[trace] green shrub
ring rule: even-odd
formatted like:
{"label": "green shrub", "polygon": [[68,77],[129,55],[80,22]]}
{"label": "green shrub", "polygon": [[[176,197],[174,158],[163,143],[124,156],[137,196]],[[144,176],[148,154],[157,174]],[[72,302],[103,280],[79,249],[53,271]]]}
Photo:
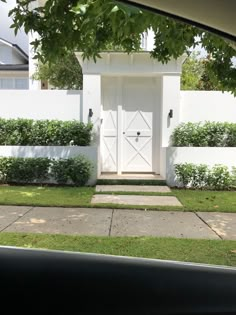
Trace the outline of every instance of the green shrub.
{"label": "green shrub", "polygon": [[64,185],[67,184],[67,183],[69,179],[68,169],[71,163],[71,160],[73,159],[60,159],[56,160],[52,160],[51,169],[51,174],[54,179],[60,184]]}
{"label": "green shrub", "polygon": [[188,122],[190,123],[183,123],[176,127],[171,137],[173,147],[174,146],[178,146],[176,147],[183,146],[207,146],[207,142],[205,132],[200,123],[192,123]]}
{"label": "green shrub", "polygon": [[228,125],[230,126],[228,130],[227,145],[229,147],[236,147],[236,124],[232,124],[234,123]]}
{"label": "green shrub", "polygon": [[81,186],[85,185],[89,178],[91,174],[92,169],[92,165],[90,161],[86,158],[84,156],[80,155],[80,156],[74,158],[64,159],[53,160],[52,162],[51,171],[52,175],[58,183],[63,184],[72,183],[77,186]]}
{"label": "green shrub", "polygon": [[86,184],[91,174],[92,169],[92,165],[90,161],[86,158],[82,156],[77,157],[68,159],[61,159],[57,160],[46,158],[26,158],[4,157],[0,157],[0,183],[42,183],[46,182],[50,179],[54,179],[59,184],[72,184],[78,186],[82,186]]}
{"label": "green shrub", "polygon": [[[226,190],[230,188],[233,184],[234,174],[229,171],[227,166],[219,165],[215,165],[211,168],[204,164],[197,165],[190,163],[182,163],[180,164],[175,164],[175,171],[176,177],[180,185],[184,187],[190,187],[202,189],[205,188],[209,189],[222,190]],[[235,173],[236,176],[236,170]]]}
{"label": "green shrub", "polygon": [[211,170],[211,171],[208,178],[208,186],[211,188],[218,190],[222,190],[229,189],[229,188],[232,184],[232,176],[229,171],[227,166],[219,165],[215,165]]}
{"label": "green shrub", "polygon": [[63,145],[61,146],[69,145],[86,146],[90,144],[91,139],[92,125],[90,124],[86,124],[76,121],[43,120],[36,121],[28,119],[0,119],[0,145]]}
{"label": "green shrub", "polygon": [[231,147],[236,146],[236,124],[224,122],[214,122],[196,123],[192,123],[183,123],[176,127],[171,137],[172,145],[178,147],[183,146],[206,147],[204,146],[213,147],[225,147],[229,146]]}
{"label": "green shrub", "polygon": [[232,167],[231,180],[232,178],[232,186],[235,187],[236,187],[236,167]]}
{"label": "green shrub", "polygon": [[196,170],[197,175],[194,181],[193,187],[198,188],[204,188],[208,183],[209,174],[209,170],[208,166],[204,164],[199,164],[201,165],[197,165],[196,168],[197,172]]}
{"label": "green shrub", "polygon": [[7,183],[9,180],[9,176],[10,170],[14,161],[15,158],[9,157],[1,157],[0,160],[0,182],[3,183]]}
{"label": "green shrub", "polygon": [[176,164],[175,167],[175,173],[179,182],[185,187],[189,186],[191,183],[196,172],[196,168],[194,164],[190,163],[183,163],[179,164]]}
{"label": "green shrub", "polygon": [[91,162],[84,157],[83,156],[79,156],[70,160],[72,160],[72,162],[69,167],[68,171],[69,177],[73,183],[77,186],[81,186],[85,185],[89,178],[91,174],[92,169],[92,165]]}
{"label": "green shrub", "polygon": [[50,163],[50,159],[46,158],[22,158],[6,157],[2,157],[0,160],[0,181],[3,183],[24,183],[37,182],[41,182],[47,179],[48,177]]}

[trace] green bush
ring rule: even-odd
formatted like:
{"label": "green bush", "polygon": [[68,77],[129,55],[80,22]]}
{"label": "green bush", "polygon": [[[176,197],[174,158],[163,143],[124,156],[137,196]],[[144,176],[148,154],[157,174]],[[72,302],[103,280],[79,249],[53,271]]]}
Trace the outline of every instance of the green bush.
{"label": "green bush", "polygon": [[232,176],[229,171],[227,166],[219,165],[215,165],[211,170],[210,174],[208,178],[208,186],[214,188],[212,189],[221,190],[229,189],[229,188],[232,184]]}
{"label": "green bush", "polygon": [[176,164],[175,167],[175,173],[179,182],[185,187],[187,187],[192,181],[193,177],[194,177],[196,172],[196,168],[194,164],[190,163],[184,163],[180,164]]}
{"label": "green bush", "polygon": [[60,145],[64,146],[69,145],[86,146],[90,144],[91,139],[92,125],[90,124],[86,124],[76,121],[43,120],[36,121],[29,119],[0,119],[0,145]]}
{"label": "green bush", "polygon": [[172,145],[179,147],[183,146],[204,147],[206,146],[211,147],[232,147],[236,146],[236,124],[232,123],[222,122],[212,122],[198,123],[194,123],[188,122],[190,123],[183,123],[176,127],[171,137]]}
{"label": "green bush", "polygon": [[3,183],[23,183],[42,182],[48,179],[50,163],[50,159],[46,158],[22,158],[6,157],[2,157],[0,160],[0,181]]}
{"label": "green bush", "polygon": [[222,165],[215,165],[211,168],[204,164],[197,165],[190,163],[183,163],[179,164],[175,164],[175,171],[176,177],[180,185],[184,187],[190,187],[202,189],[204,188],[206,189],[225,190],[229,189],[232,185],[234,181],[234,175],[232,171],[232,175],[227,167]]}
{"label": "green bush", "polygon": [[60,184],[66,185],[65,184],[68,182],[69,178],[68,169],[70,165],[71,161],[71,159],[60,159],[56,160],[52,160],[51,169],[51,174],[54,179]]}
{"label": "green bush", "polygon": [[92,169],[92,165],[91,162],[84,157],[83,156],[79,156],[71,160],[73,161],[69,167],[68,173],[71,180],[76,186],[81,186],[85,185],[89,178],[91,174]]}
{"label": "green bush", "polygon": [[82,186],[86,184],[89,179],[92,170],[92,166],[91,162],[81,155],[77,157],[68,159],[61,159],[57,160],[46,158],[25,158],[3,157],[0,158],[0,183],[41,183],[48,182],[49,179],[54,179],[59,184],[72,184],[78,186]]}
{"label": "green bush", "polygon": [[91,174],[92,169],[92,165],[90,161],[83,156],[81,154],[80,156],[73,158],[65,159],[53,160],[52,163],[51,169],[52,175],[58,183],[63,184],[72,183],[77,186],[81,186],[85,185],[89,178]]}

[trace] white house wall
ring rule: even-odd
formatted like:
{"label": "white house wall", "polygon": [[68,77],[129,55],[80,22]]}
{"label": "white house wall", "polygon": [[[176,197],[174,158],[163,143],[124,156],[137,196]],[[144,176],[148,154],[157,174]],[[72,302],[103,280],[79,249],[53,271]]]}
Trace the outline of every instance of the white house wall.
{"label": "white house wall", "polygon": [[13,29],[9,27],[13,24],[12,19],[8,16],[9,10],[13,9],[16,4],[16,0],[7,0],[7,2],[5,3],[0,1],[0,38],[2,38],[12,43],[16,44],[28,55],[29,44],[29,40],[27,35],[24,31],[22,27],[18,33],[16,37]]}
{"label": "white house wall", "polygon": [[11,64],[12,62],[12,47],[8,46],[4,44],[0,43],[0,63],[3,64]]}
{"label": "white house wall", "polygon": [[236,98],[232,94],[227,92],[223,93],[219,91],[181,91],[180,94],[181,98],[180,107],[180,122],[218,121],[219,122],[236,122]]}
{"label": "white house wall", "polygon": [[11,118],[26,118],[38,120],[43,119],[54,119],[63,120],[63,121],[76,119],[77,120],[82,120],[82,91],[53,90],[23,91],[25,90],[0,90],[1,106],[0,117],[8,119]]}
{"label": "white house wall", "polygon": [[22,57],[13,47],[9,45],[4,43],[0,43],[0,64],[16,65],[21,64],[25,64],[25,58]]}

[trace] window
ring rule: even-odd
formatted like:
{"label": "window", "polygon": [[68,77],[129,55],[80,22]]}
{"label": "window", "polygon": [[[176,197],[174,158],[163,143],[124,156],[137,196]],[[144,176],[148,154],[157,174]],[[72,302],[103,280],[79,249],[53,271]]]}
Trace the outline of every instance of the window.
{"label": "window", "polygon": [[29,80],[26,78],[0,78],[0,89],[28,89],[29,87]]}
{"label": "window", "polygon": [[13,79],[9,78],[4,78],[0,79],[0,85],[1,89],[13,89],[14,87],[13,88],[14,84]]}
{"label": "window", "polygon": [[29,87],[29,83],[28,79],[20,78],[19,79],[15,79],[15,89],[28,89]]}
{"label": "window", "polygon": [[144,32],[141,36],[141,47],[143,50],[147,50],[147,32]]}

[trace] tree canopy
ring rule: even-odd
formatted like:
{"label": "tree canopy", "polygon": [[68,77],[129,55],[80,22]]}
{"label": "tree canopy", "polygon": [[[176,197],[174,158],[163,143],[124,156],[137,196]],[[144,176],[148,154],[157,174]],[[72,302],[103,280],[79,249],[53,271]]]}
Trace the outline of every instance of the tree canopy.
{"label": "tree canopy", "polygon": [[186,58],[184,62],[182,67],[181,82],[181,89],[184,90],[220,90],[219,84],[218,82],[213,80],[209,73],[208,68],[208,63],[210,62],[209,58],[200,58],[199,53],[193,52],[191,55]]}
{"label": "tree canopy", "polygon": [[84,54],[84,58],[99,58],[99,52],[106,50],[109,45],[122,48],[125,52],[129,53],[140,50],[140,42],[141,34],[149,29],[153,29],[155,36],[155,47],[151,53],[152,57],[161,62],[166,63],[172,58],[176,58],[189,51],[191,47],[193,48],[200,43],[210,57],[209,61],[207,65],[208,71],[212,78],[218,82],[221,89],[230,91],[236,94],[236,69],[233,63],[233,58],[236,54],[235,50],[228,41],[224,39],[200,29],[177,21],[173,19],[161,16],[132,7],[117,3],[112,0],[47,0],[44,6],[40,7],[32,8],[34,0],[19,0],[16,6],[10,13],[14,21],[12,26],[17,32],[22,25],[26,32],[33,31],[39,33],[40,39],[34,41],[34,45],[36,50],[36,57],[49,61],[62,56],[69,51],[82,51]]}
{"label": "tree canopy", "polygon": [[79,62],[73,53],[69,53],[62,58],[56,58],[54,62],[47,62],[45,63],[39,62],[37,68],[36,72],[33,79],[46,81],[55,88],[59,89],[78,90],[82,89],[83,83],[83,79],[81,66],[80,66]]}

